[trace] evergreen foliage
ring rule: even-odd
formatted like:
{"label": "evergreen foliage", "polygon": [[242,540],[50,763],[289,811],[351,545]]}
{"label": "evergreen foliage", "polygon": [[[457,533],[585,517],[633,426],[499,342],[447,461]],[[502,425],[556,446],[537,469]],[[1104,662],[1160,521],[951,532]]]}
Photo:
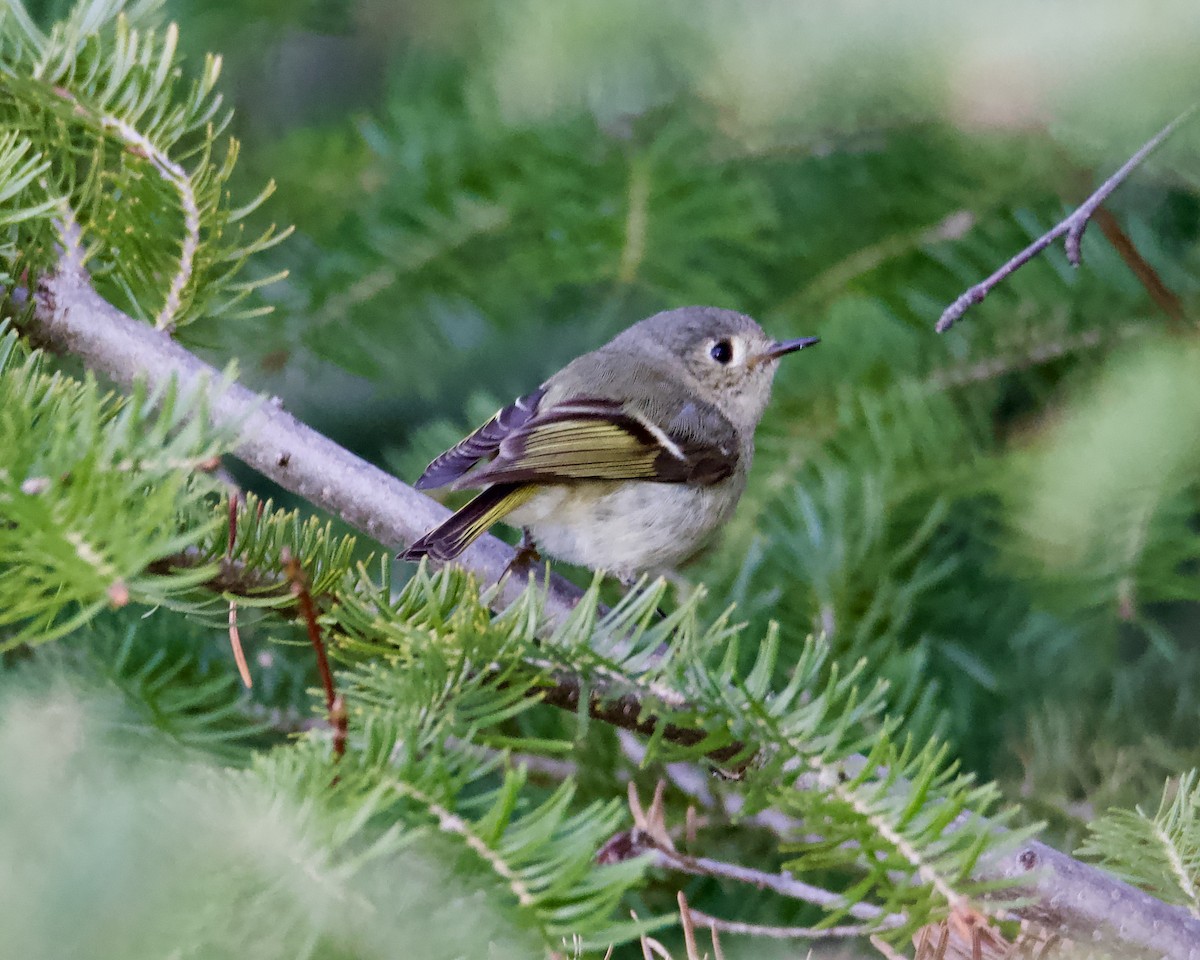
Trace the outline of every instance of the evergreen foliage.
{"label": "evergreen foliage", "polygon": [[[184,36],[153,1],[85,0],[69,8],[0,7],[0,273],[10,325],[0,329],[0,632],[0,861],[23,864],[24,882],[0,877],[7,945],[24,956],[376,957],[637,955],[639,932],[672,925],[682,879],[639,857],[601,865],[595,853],[630,822],[626,786],[651,787],[675,761],[714,770],[694,851],[799,877],[843,895],[822,908],[693,876],[686,893],[697,910],[763,924],[832,926],[903,913],[885,936],[895,944],[967,901],[999,911],[973,868],[1042,819],[1065,841],[1163,899],[1200,912],[1200,806],[1194,772],[1170,781],[1157,815],[1103,810],[1138,803],[1197,760],[1200,410],[1194,327],[1200,293],[1200,189],[1189,128],[1114,204],[1121,229],[1177,301],[1167,315],[1123,260],[1122,240],[1093,224],[1077,272],[1054,250],[1023,270],[945,338],[930,333],[939,309],[1063,215],[1064,204],[1178,107],[1166,95],[1193,55],[1156,26],[1137,27],[1149,53],[1127,69],[1144,100],[1120,100],[1103,126],[1071,85],[1047,87],[1064,130],[969,130],[991,116],[980,88],[945,110],[931,36],[890,16],[858,24],[822,11],[804,23],[783,3],[750,17],[728,4],[615,4],[604,13],[532,2],[475,6],[408,24],[381,102],[355,115],[259,142],[241,164],[219,85],[221,58],[183,56],[193,4],[179,6]],[[393,544],[363,544],[305,506],[232,493],[215,468],[239,438],[207,428],[200,397],[176,390],[120,396],[20,336],[36,284],[68,249],[115,307],[238,364],[254,384],[280,387],[279,368],[315,375],[294,400],[405,477],[505,401],[638,316],[693,301],[745,309],[777,335],[821,334],[823,345],[781,372],[747,495],[723,540],[674,585],[647,583],[603,609],[601,584],[549,635],[536,588],[499,615],[467,573],[392,565]],[[309,595],[348,722],[344,741],[325,721],[300,594]],[[636,698],[643,750],[634,756],[586,704]],[[1096,31],[1071,51],[1109,52],[1116,31],[1134,29],[1116,4],[1099,4]],[[291,240],[264,219],[258,176],[280,182],[270,215],[299,225]],[[674,785],[665,792],[667,826],[683,826],[697,797]],[[234,623],[249,654],[254,688],[242,690],[228,649]],[[975,16],[934,5],[949,37],[969,34]],[[566,712],[546,702],[570,682],[585,707]],[[269,4],[250,4],[238,17],[292,20]],[[780,837],[759,829],[766,814],[800,827]],[[802,35],[807,74],[779,46]],[[388,439],[363,439],[385,415]]]}
{"label": "evergreen foliage", "polygon": [[0,649],[60,637],[86,622],[104,608],[133,600],[153,606],[207,578],[210,569],[160,576],[148,572],[151,562],[187,548],[218,524],[209,502],[216,486],[203,471],[204,465],[215,461],[226,445],[195,418],[195,399],[173,394],[155,398],[140,390],[123,400],[101,390],[93,379],[75,380],[43,370],[40,355],[24,356],[12,331],[0,334],[0,443],[7,454],[0,476],[4,523],[0,523],[0,549],[5,559],[0,575],[5,601],[0,623],[11,628]]}
{"label": "evergreen foliage", "polygon": [[1186,907],[1193,915],[1200,916],[1200,891],[1197,887],[1197,879],[1200,874],[1200,792],[1197,788],[1197,771],[1191,770],[1166,785],[1159,808],[1153,816],[1148,816],[1140,810],[1112,810],[1092,825],[1088,841],[1082,849],[1083,854],[1100,858],[1109,869],[1170,902]]}

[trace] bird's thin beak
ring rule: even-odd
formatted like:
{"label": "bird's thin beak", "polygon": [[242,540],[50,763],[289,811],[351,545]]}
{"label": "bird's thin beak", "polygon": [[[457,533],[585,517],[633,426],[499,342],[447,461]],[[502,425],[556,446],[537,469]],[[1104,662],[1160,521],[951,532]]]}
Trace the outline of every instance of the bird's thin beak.
{"label": "bird's thin beak", "polygon": [[769,349],[754,359],[760,362],[775,359],[813,345],[819,342],[819,337],[807,337],[777,342]]}

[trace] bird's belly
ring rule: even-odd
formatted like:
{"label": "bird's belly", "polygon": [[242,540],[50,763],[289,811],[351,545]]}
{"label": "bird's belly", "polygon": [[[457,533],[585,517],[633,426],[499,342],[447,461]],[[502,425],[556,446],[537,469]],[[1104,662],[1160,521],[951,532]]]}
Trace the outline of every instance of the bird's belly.
{"label": "bird's belly", "polygon": [[613,483],[598,482],[547,486],[504,521],[528,529],[539,550],[560,560],[609,572],[626,580],[640,573],[673,566],[697,552],[709,535],[730,516],[740,493],[739,477],[708,486],[632,481]]}

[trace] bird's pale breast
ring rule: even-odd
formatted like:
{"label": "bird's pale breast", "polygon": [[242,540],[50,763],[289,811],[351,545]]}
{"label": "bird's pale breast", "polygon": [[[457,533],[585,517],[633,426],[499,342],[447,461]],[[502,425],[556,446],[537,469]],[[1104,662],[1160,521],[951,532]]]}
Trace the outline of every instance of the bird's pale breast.
{"label": "bird's pale breast", "polygon": [[710,534],[730,517],[743,489],[745,476],[738,475],[708,486],[637,481],[601,482],[544,486],[536,496],[507,517],[505,522],[528,529],[539,549],[544,553],[564,561],[606,571],[628,581],[639,574],[673,566],[685,560],[702,547]]}

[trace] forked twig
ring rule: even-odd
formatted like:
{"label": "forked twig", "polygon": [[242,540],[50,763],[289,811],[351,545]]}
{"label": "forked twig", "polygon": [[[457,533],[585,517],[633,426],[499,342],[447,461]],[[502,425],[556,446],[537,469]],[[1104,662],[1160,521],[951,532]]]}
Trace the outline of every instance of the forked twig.
{"label": "forked twig", "polygon": [[1084,232],[1096,211],[1129,176],[1163,142],[1196,110],[1197,105],[1193,105],[1169,123],[1145,144],[1072,213],[1013,257],[986,279],[968,289],[944,310],[936,325],[937,332],[943,333],[962,317],[970,307],[983,301],[995,286],[1065,235],[1064,245],[1067,258],[1073,267],[1080,264],[1080,246]]}

